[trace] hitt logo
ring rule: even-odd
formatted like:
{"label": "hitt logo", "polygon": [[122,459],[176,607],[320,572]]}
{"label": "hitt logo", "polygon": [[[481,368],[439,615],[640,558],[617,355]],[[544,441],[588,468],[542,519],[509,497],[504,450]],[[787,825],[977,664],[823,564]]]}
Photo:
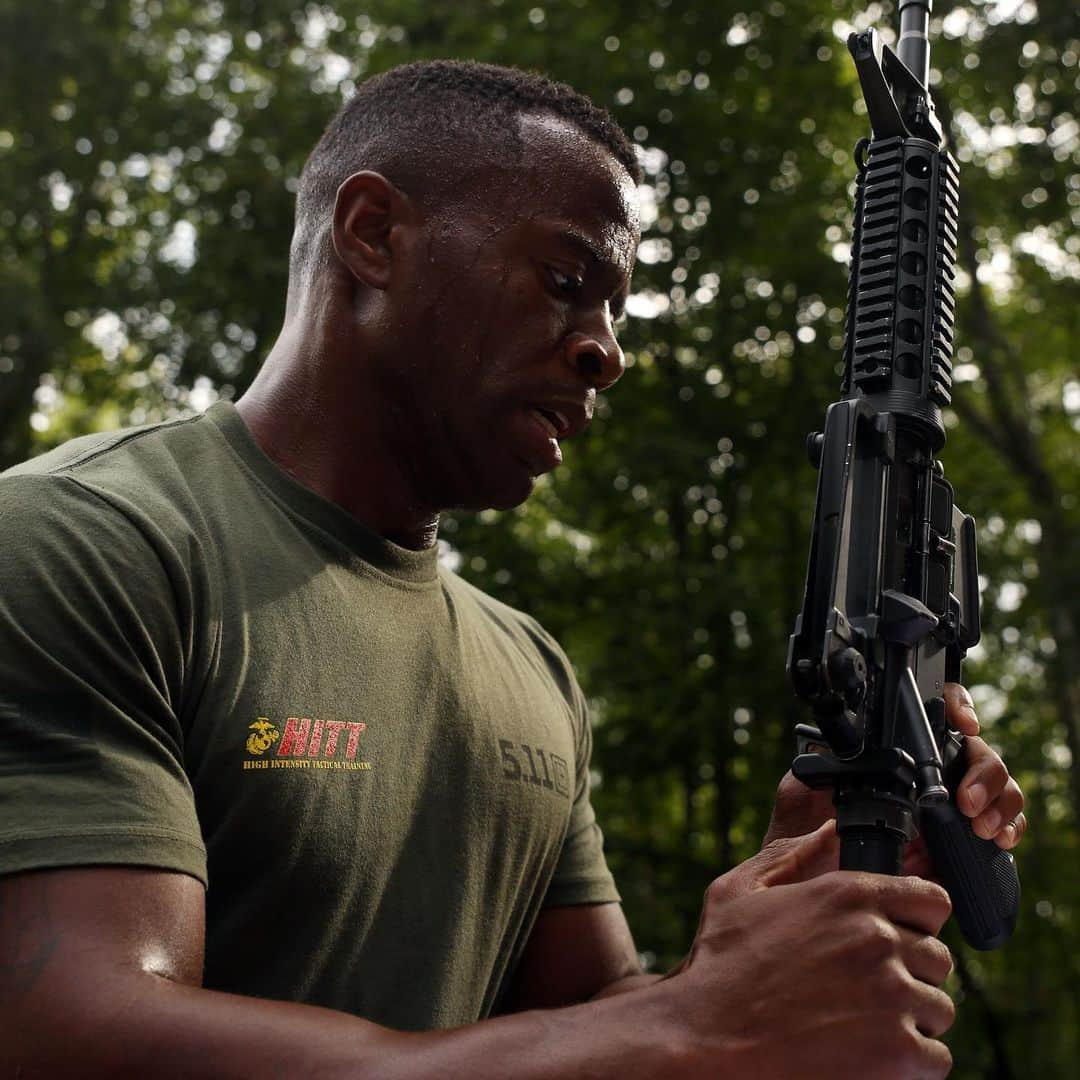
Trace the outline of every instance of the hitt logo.
{"label": "hitt logo", "polygon": [[[282,769],[305,769],[367,771],[372,768],[371,762],[363,759],[360,753],[360,741],[367,724],[305,717],[290,717],[285,721],[284,730],[280,731],[268,717],[258,717],[248,728],[246,748],[250,757],[243,762],[243,770]],[[272,756],[266,753],[276,747]]]}

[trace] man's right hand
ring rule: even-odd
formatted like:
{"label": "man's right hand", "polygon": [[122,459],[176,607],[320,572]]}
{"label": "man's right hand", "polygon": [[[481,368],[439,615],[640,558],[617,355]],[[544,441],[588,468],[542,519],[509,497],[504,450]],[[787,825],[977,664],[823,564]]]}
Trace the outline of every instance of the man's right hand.
{"label": "man's right hand", "polygon": [[752,1076],[757,1080],[803,1077],[921,1080],[947,1076],[953,1060],[940,1038],[954,1022],[956,1007],[940,987],[952,969],[951,953],[936,937],[950,912],[949,895],[939,886],[923,879],[829,870],[836,862],[835,824],[831,821],[807,836],[777,840],[709,886],[696,940],[684,963],[652,991],[670,995],[672,1022],[686,1027],[685,1077]]}

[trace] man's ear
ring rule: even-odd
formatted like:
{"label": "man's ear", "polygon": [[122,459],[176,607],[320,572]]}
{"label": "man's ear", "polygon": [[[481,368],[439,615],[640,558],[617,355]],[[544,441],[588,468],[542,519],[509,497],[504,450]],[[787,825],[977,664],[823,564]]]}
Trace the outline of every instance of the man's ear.
{"label": "man's ear", "polygon": [[381,174],[371,171],[361,171],[350,176],[339,187],[336,197],[333,224],[333,245],[338,256],[355,278],[372,287],[382,290],[388,288],[392,259],[390,236],[393,227],[403,222],[408,213],[408,198]]}

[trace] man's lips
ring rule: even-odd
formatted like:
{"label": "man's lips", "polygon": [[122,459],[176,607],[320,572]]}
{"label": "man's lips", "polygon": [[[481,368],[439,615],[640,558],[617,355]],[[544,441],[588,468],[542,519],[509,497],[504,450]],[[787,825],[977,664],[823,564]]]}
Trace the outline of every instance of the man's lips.
{"label": "man's lips", "polygon": [[593,398],[591,394],[587,397],[574,399],[560,398],[543,399],[530,403],[526,411],[545,431],[552,438],[558,440],[572,437],[582,431],[591,420],[593,409]]}
{"label": "man's lips", "polygon": [[553,395],[524,403],[516,412],[515,428],[520,439],[519,452],[535,476],[550,471],[558,466],[562,460],[560,441],[581,432],[590,421],[593,409],[593,394],[589,392],[581,396]]}
{"label": "man's lips", "polygon": [[525,421],[520,433],[525,437],[520,445],[526,462],[534,476],[550,471],[559,465],[563,459],[555,425],[549,417],[537,407],[529,407],[519,414]]}
{"label": "man's lips", "polygon": [[554,439],[560,438],[570,427],[569,420],[560,412],[553,410],[545,410],[534,406],[528,410],[530,416]]}

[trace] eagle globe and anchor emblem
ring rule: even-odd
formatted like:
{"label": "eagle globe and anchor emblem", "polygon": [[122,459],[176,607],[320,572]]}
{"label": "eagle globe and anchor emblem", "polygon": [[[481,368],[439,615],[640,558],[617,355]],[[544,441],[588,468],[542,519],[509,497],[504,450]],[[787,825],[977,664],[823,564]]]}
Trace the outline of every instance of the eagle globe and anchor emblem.
{"label": "eagle globe and anchor emblem", "polygon": [[255,756],[261,756],[279,740],[280,734],[277,728],[265,717],[260,717],[248,727],[252,733],[247,737],[246,746],[249,753]]}

